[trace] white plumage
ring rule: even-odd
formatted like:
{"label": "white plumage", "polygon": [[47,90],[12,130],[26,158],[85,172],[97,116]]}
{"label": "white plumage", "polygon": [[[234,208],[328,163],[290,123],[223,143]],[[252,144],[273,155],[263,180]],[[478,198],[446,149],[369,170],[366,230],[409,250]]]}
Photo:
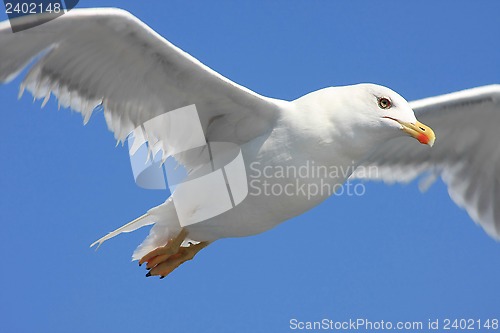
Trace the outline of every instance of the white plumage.
{"label": "white plumage", "polygon": [[[61,105],[81,112],[86,124],[96,106],[102,106],[108,127],[119,141],[123,141],[134,129],[161,114],[190,105],[196,105],[207,142],[230,142],[240,146],[247,168],[256,161],[261,167],[298,166],[313,160],[319,165],[334,166],[346,169],[353,166],[377,166],[377,174],[353,173],[352,178],[375,178],[390,182],[407,182],[425,173],[444,177],[454,201],[465,209],[493,237],[500,237],[499,179],[500,135],[494,125],[500,123],[500,86],[490,86],[409,103],[388,88],[368,84],[324,89],[290,102],[264,97],[230,81],[171,44],[129,13],[116,9],[83,9],[72,11],[43,25],[13,34],[7,22],[0,23],[0,81],[9,82],[34,58],[38,57],[22,84],[20,93],[27,89],[45,105],[53,93]],[[221,215],[188,227],[188,237],[185,242],[211,242],[220,238],[252,235],[266,230],[313,207],[328,197],[327,193],[308,198],[299,193],[292,196],[249,196],[237,207]],[[171,199],[93,244],[100,243],[122,232],[129,232],[145,225],[154,224],[149,237],[134,253],[134,259],[138,259],[178,234],[181,228]],[[406,124],[416,124],[415,116],[435,129],[438,137],[434,148],[418,145],[415,141],[400,137]],[[158,142],[164,157],[176,149],[176,142],[166,132],[156,131],[145,136]],[[176,157],[189,171],[198,168],[197,160],[185,155]],[[342,184],[351,173],[327,179],[332,189]],[[285,186],[293,177],[272,180],[274,184]],[[380,98],[388,98],[391,104],[387,110],[381,107]],[[314,184],[318,179],[306,179],[305,184]],[[19,20],[33,20],[32,15]]]}

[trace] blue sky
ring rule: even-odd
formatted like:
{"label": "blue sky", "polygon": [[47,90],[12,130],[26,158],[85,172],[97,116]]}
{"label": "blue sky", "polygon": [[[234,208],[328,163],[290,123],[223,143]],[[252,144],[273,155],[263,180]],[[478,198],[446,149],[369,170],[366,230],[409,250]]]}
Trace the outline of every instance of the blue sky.
{"label": "blue sky", "polygon": [[[0,87],[2,123],[0,178],[0,205],[1,217],[0,252],[5,254],[0,282],[3,297],[0,303],[0,331],[7,332],[266,332],[289,332],[289,319],[312,321],[327,318],[340,321],[361,318],[377,321],[422,321],[461,318],[484,319],[500,317],[500,244],[489,238],[469,217],[449,199],[446,188],[440,181],[422,196],[414,183],[407,186],[367,183],[364,197],[338,196],[266,233],[253,237],[218,241],[200,253],[197,258],[163,280],[144,278],[145,270],[130,262],[131,253],[147,234],[147,229],[115,238],[96,252],[87,246],[98,238],[165,200],[165,192],[141,190],[134,183],[126,149],[118,147],[99,113],[84,128],[80,115],[66,110],[57,111],[57,105],[53,100],[43,109],[26,94],[20,101],[16,100],[19,81]],[[500,82],[499,1],[411,1],[290,1],[231,3],[85,0],[78,7],[116,6],[129,10],[170,41],[229,78],[264,95],[290,100],[325,86],[370,82],[387,85],[410,100]]]}

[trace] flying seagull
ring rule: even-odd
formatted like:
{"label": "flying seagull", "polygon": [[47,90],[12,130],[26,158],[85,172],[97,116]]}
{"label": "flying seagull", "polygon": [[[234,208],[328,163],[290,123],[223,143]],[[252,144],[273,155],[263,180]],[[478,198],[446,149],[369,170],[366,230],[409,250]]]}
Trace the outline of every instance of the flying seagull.
{"label": "flying seagull", "polygon": [[[92,244],[99,245],[122,232],[129,232],[147,225],[153,225],[149,235],[133,254],[133,259],[146,264],[147,275],[164,277],[209,244],[221,238],[249,236],[263,232],[318,205],[349,179],[376,179],[388,182],[408,182],[425,174],[420,184],[424,189],[440,175],[448,186],[451,198],[494,238],[500,238],[500,153],[498,125],[500,121],[500,85],[487,86],[408,103],[403,97],[388,88],[373,84],[362,84],[321,89],[292,101],[264,97],[223,77],[173,45],[131,14],[120,9],[75,9],[49,22],[13,34],[8,22],[0,22],[0,81],[5,83],[14,79],[28,64],[32,66],[21,85],[20,96],[26,88],[45,105],[53,94],[61,105],[80,112],[86,124],[97,107],[103,110],[108,127],[121,143],[132,138],[131,154],[147,146],[147,158],[165,162],[170,156],[186,170],[186,175],[165,202]],[[41,18],[35,15],[15,19],[20,26],[32,26]],[[438,135],[436,143],[433,129],[417,120],[416,116],[433,127]],[[299,171],[303,166],[309,171],[304,175]]]}

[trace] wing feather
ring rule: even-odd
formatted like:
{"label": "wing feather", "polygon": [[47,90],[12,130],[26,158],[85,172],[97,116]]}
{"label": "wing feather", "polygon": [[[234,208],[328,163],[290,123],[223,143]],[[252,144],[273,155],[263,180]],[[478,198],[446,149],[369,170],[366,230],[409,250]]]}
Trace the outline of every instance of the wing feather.
{"label": "wing feather", "polygon": [[[203,131],[207,140],[232,142],[239,145],[271,130],[279,108],[275,100],[261,96],[223,77],[173,45],[131,14],[123,10],[99,8],[95,9],[75,9],[54,20],[27,30],[12,33],[8,22],[0,23],[0,82],[8,82],[17,76],[30,62],[35,62],[21,85],[20,94],[26,89],[45,105],[52,94],[59,100],[60,106],[69,107],[81,113],[86,124],[97,106],[102,106],[109,129],[114,132],[116,139],[122,141],[136,128],[156,116],[191,105],[196,105]],[[154,140],[161,142],[163,152],[175,150],[175,142],[166,142],[161,135]],[[35,14],[17,19],[28,22],[39,19]]]}

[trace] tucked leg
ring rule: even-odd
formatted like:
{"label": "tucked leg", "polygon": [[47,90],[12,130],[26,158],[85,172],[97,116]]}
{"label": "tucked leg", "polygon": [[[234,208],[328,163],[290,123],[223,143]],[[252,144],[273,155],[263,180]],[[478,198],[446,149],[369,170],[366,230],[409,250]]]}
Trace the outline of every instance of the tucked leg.
{"label": "tucked leg", "polygon": [[150,252],[140,259],[139,266],[147,262],[146,267],[149,271],[146,275],[147,277],[152,276],[159,276],[163,278],[169,274],[183,263],[194,258],[194,257],[198,252],[209,244],[207,241],[186,247],[181,247],[182,242],[187,238],[187,231],[183,228],[180,233],[174,238],[167,242],[165,246],[156,249]]}
{"label": "tucked leg", "polygon": [[169,274],[182,264],[187,261],[193,259],[196,254],[202,249],[206,247],[210,243],[206,242],[202,242],[195,245],[191,245],[188,247],[181,247],[177,253],[171,256],[167,259],[159,263],[151,269],[147,276],[160,276],[160,278],[163,278]]}
{"label": "tucked leg", "polygon": [[166,245],[158,248],[150,252],[140,259],[139,266],[141,266],[145,262],[149,263],[147,269],[155,266],[149,264],[152,260],[158,257],[163,260],[154,260],[159,262],[162,261],[175,254],[179,251],[180,246],[185,239],[187,235],[187,231],[183,228],[179,234],[174,238],[168,241]]}

